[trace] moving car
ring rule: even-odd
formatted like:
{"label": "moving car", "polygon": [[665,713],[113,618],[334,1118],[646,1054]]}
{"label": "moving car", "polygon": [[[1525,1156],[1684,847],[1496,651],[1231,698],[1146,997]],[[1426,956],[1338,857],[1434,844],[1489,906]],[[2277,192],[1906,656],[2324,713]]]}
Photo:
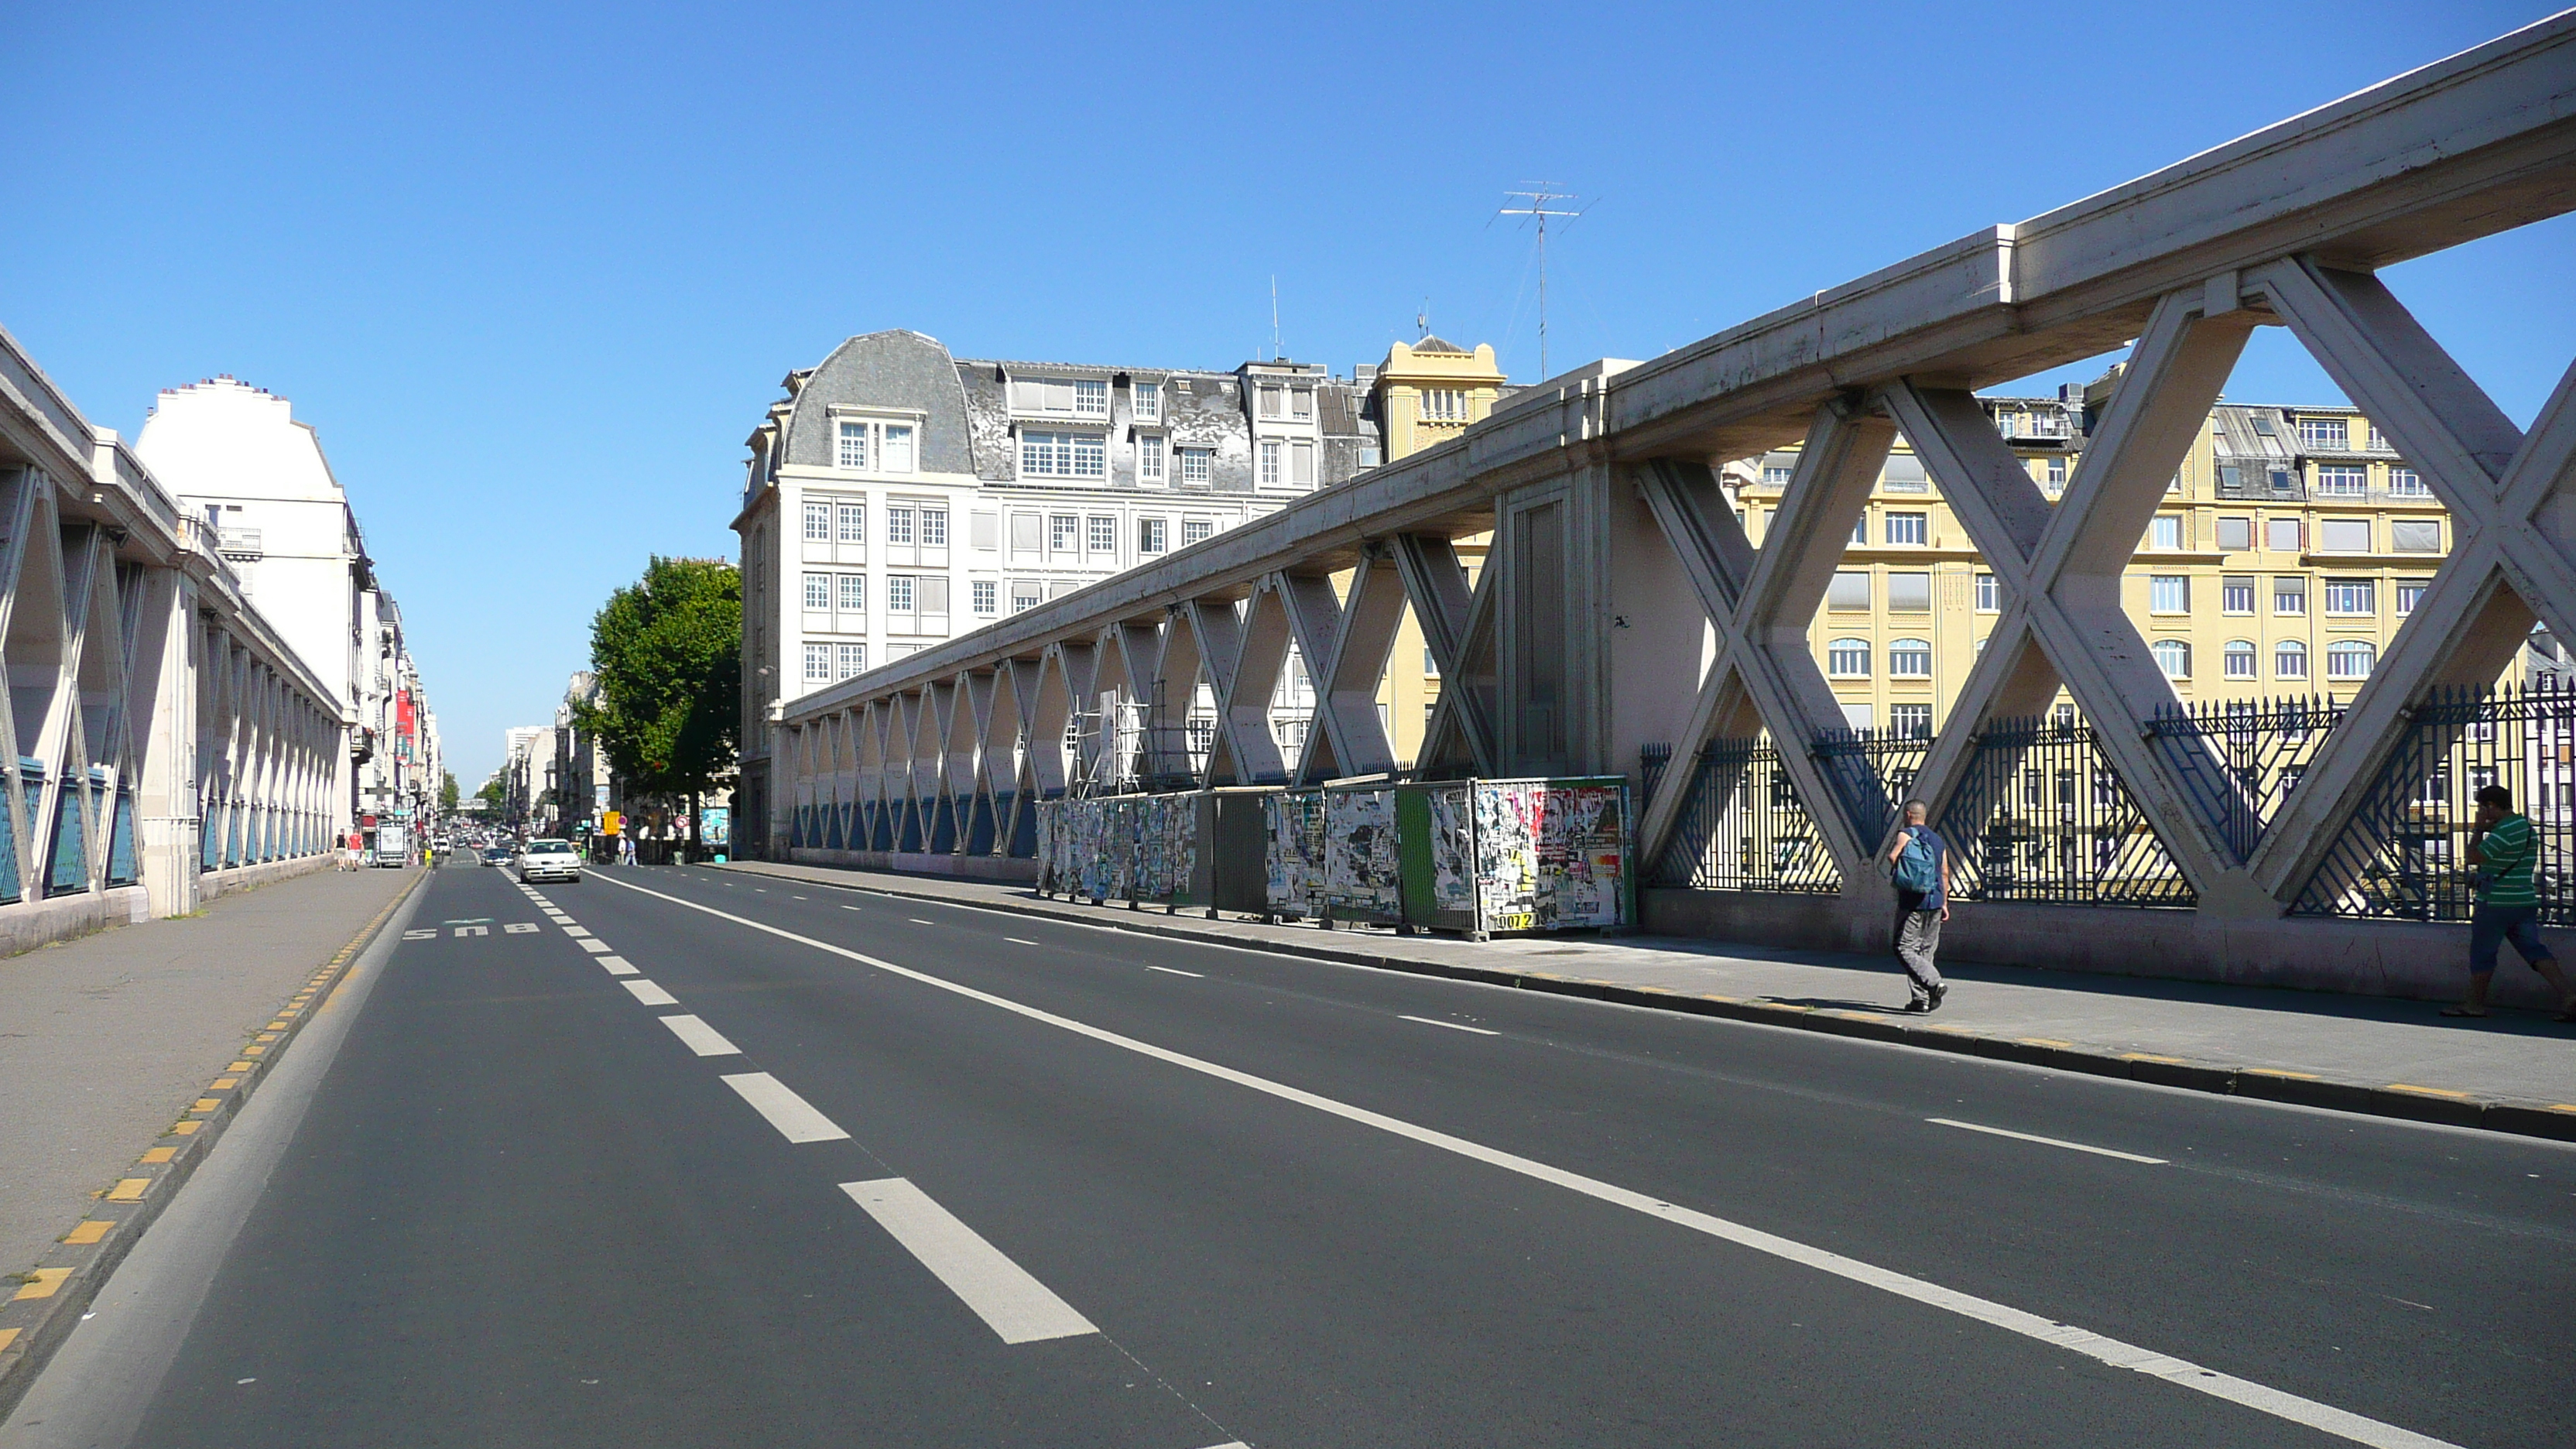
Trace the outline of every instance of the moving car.
{"label": "moving car", "polygon": [[487,847],[478,852],[478,861],[481,866],[494,867],[508,863],[512,858],[512,854],[509,850],[498,847]]}
{"label": "moving car", "polygon": [[576,883],[581,879],[581,858],[576,848],[566,840],[540,838],[527,841],[516,856],[520,880],[532,883],[546,878]]}

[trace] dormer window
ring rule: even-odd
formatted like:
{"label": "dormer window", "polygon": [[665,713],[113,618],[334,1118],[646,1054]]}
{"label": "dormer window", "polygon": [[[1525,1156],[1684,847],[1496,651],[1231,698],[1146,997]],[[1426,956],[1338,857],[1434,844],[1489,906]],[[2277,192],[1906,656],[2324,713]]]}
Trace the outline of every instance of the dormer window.
{"label": "dormer window", "polygon": [[1105,419],[1109,416],[1109,386],[1106,379],[1036,378],[1012,378],[1009,389],[1009,403],[1013,413],[1068,416]]}
{"label": "dormer window", "polygon": [[907,422],[844,418],[837,421],[834,465],[840,470],[908,474],[915,470],[915,426]]}
{"label": "dormer window", "polygon": [[1140,423],[1158,422],[1162,419],[1160,383],[1139,381],[1133,386],[1134,419]]}

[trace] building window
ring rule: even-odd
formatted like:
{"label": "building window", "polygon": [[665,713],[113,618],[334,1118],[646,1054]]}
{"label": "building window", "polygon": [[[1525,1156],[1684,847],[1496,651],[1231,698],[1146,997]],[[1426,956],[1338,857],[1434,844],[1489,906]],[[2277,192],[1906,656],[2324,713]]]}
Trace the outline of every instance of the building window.
{"label": "building window", "polygon": [[1010,383],[1009,404],[1014,413],[1069,415],[1097,418],[1108,417],[1108,383],[1102,379],[1013,378]]}
{"label": "building window", "polygon": [[838,576],[838,607],[840,612],[846,615],[863,615],[866,607],[866,576],[862,574],[844,574]]}
{"label": "building window", "polygon": [[1300,441],[1292,444],[1290,454],[1292,464],[1290,478],[1292,486],[1311,489],[1316,483],[1315,450],[1313,443]]}
{"label": "building window", "polygon": [[824,503],[808,502],[802,507],[802,538],[808,542],[830,542],[832,535],[832,506]]}
{"label": "building window", "polygon": [[2256,580],[2251,576],[2224,576],[2222,580],[2222,613],[2236,615],[2250,615],[2255,612]]}
{"label": "building window", "polygon": [[1078,416],[1105,418],[1109,415],[1109,383],[1104,379],[1075,380],[1073,387],[1073,412]]}
{"label": "building window", "polygon": [[837,644],[836,649],[838,664],[836,678],[848,678],[866,671],[866,644],[853,642]]}
{"label": "building window", "polygon": [[2187,641],[2176,639],[2158,639],[2151,644],[2151,652],[2158,666],[2169,679],[2187,680],[2191,672],[2191,646]]}
{"label": "building window", "polygon": [[2188,576],[2174,575],[2157,575],[2151,577],[2150,598],[2151,612],[2162,614],[2187,614],[2190,610],[2190,580]]}
{"label": "building window", "polygon": [[2429,492],[2419,473],[2413,468],[2392,466],[2389,470],[2389,494],[2399,497],[2418,497],[2427,496]]}
{"label": "building window", "polygon": [[2295,553],[2302,549],[2302,520],[2296,517],[2273,517],[2266,521],[2266,546],[2273,551]]}
{"label": "building window", "polygon": [[2430,580],[2399,580],[2394,587],[2394,607],[2396,615],[2402,618],[2412,614],[2419,605],[2424,594],[2430,585]]}
{"label": "building window", "polygon": [[1263,486],[1278,486],[1282,483],[1281,444],[1276,441],[1264,440],[1259,445],[1259,462],[1258,483]]}
{"label": "building window", "polygon": [[832,597],[832,576],[825,573],[806,573],[803,577],[803,607],[809,611],[824,612],[830,610]]}
{"label": "building window", "polygon": [[1828,594],[1828,608],[1837,611],[1867,611],[1871,606],[1871,575],[1865,571],[1839,571],[1833,577]]}
{"label": "building window", "polygon": [[1895,640],[1889,647],[1889,674],[1891,678],[1929,678],[1932,672],[1932,650],[1929,642],[1921,639],[1907,638]]}
{"label": "building window", "polygon": [[2330,681],[2360,681],[2368,678],[2375,664],[2375,649],[2370,643],[2357,640],[2344,640],[2329,645],[2326,652],[2327,665],[2326,674]]}
{"label": "building window", "polygon": [[1166,456],[1167,440],[1159,434],[1143,434],[1137,438],[1138,475],[1140,482],[1159,484],[1166,480]]}
{"label": "building window", "polygon": [[1090,552],[1106,555],[1114,554],[1116,547],[1116,519],[1112,516],[1093,515],[1087,519],[1087,545]]}
{"label": "building window", "polygon": [[1989,573],[1980,573],[1975,576],[1974,589],[1974,607],[1979,612],[1998,612],[2000,608],[2000,597],[1999,582],[1995,576]]}
{"label": "building window", "polygon": [[2255,646],[2250,640],[2228,640],[2223,649],[2223,675],[2230,680],[2255,680],[2258,676],[2258,658]]}
{"label": "building window", "polygon": [[1424,389],[1420,394],[1421,418],[1426,421],[1441,422],[1464,422],[1468,416],[1467,393],[1461,389]]}
{"label": "building window", "polygon": [[2154,549],[2169,551],[2178,550],[2184,547],[2181,516],[2160,514],[2154,517],[2151,524],[2151,544]]}
{"label": "building window", "polygon": [[1256,388],[1257,414],[1262,419],[1276,419],[1283,416],[1282,389],[1276,385],[1262,385]]}
{"label": "building window", "polygon": [[1141,555],[1158,555],[1166,551],[1168,544],[1168,521],[1160,518],[1140,518],[1138,522],[1138,547]]}
{"label": "building window", "polygon": [[2046,483],[2052,489],[2060,489],[2066,484],[2068,477],[2068,465],[2065,456],[2059,455],[2049,457],[2046,462]]}
{"label": "building window", "polygon": [[1212,477],[1213,450],[1201,448],[1182,448],[1178,450],[1181,481],[1186,485],[1208,486]]}
{"label": "building window", "polygon": [[1011,587],[1011,611],[1015,614],[1035,607],[1044,600],[1043,586],[1036,580],[1013,580]]}
{"label": "building window", "polygon": [[838,542],[845,545],[865,545],[865,506],[855,504],[841,504],[837,508]]}
{"label": "building window", "polygon": [[921,544],[926,547],[945,547],[948,542],[948,511],[938,508],[926,508],[921,511]]}
{"label": "building window", "polygon": [[1889,712],[1889,729],[1898,738],[1927,739],[1932,736],[1932,705],[1922,703],[1901,703],[1892,705]]}
{"label": "building window", "polygon": [[2319,528],[2320,550],[2326,552],[2348,552],[2365,553],[2371,551],[2371,524],[2367,518],[2321,519]]}
{"label": "building window", "polygon": [[2275,615],[2290,616],[2304,615],[2307,611],[2307,579],[2302,576],[2280,576],[2273,580],[2273,607]]}
{"label": "building window", "polygon": [[1868,514],[1865,508],[1856,519],[1854,524],[1851,542],[1856,545],[1866,545],[1868,541]]}
{"label": "building window", "polygon": [[841,420],[838,425],[837,467],[846,470],[864,470],[868,467],[869,447],[869,426],[865,421]]}
{"label": "building window", "polygon": [[1891,545],[1921,545],[1928,542],[1928,515],[1917,512],[1889,512],[1884,515],[1884,534],[1886,542]]}
{"label": "building window", "polygon": [[1024,476],[1101,478],[1105,473],[1105,439],[1099,434],[1024,432],[1021,436],[1021,471]]}
{"label": "building window", "polygon": [[908,507],[889,507],[886,511],[888,527],[888,540],[890,544],[909,545],[914,543],[916,535],[915,520],[915,509]]}
{"label": "building window", "polygon": [[1135,419],[1140,422],[1156,422],[1161,420],[1160,393],[1160,383],[1139,381],[1133,385],[1133,410]]}
{"label": "building window", "polygon": [[803,646],[803,671],[805,680],[812,682],[828,682],[831,678],[832,657],[830,644],[808,643]]}
{"label": "building window", "polygon": [[1214,530],[1213,521],[1205,519],[1185,519],[1182,526],[1182,536],[1184,545],[1196,544],[1212,537]]}
{"label": "building window", "polygon": [[1302,420],[1311,419],[1313,412],[1313,392],[1310,388],[1299,387],[1291,390],[1292,417]]}
{"label": "building window", "polygon": [[2305,643],[2295,640],[2283,640],[2275,645],[2274,670],[2276,679],[2287,681],[2302,681],[2308,678],[2308,657]]}
{"label": "building window", "polygon": [[2018,414],[2011,411],[1999,409],[1995,416],[1996,425],[2001,436],[2008,439],[2018,435]]}
{"label": "building window", "polygon": [[886,473],[910,473],[914,471],[914,429],[909,425],[887,424],[880,428],[879,471]]}
{"label": "building window", "polygon": [[2328,579],[2323,586],[2324,612],[2328,616],[2358,617],[2375,615],[2374,581],[2367,579]]}
{"label": "building window", "polygon": [[916,578],[909,576],[896,575],[888,579],[888,609],[890,613],[910,614],[916,611]]}
{"label": "building window", "polygon": [[2317,470],[2317,491],[2320,496],[2353,497],[2362,496],[2366,491],[2366,469],[2357,465],[2320,465]]}
{"label": "building window", "polygon": [[978,616],[994,616],[998,610],[998,583],[992,580],[975,580],[970,582],[971,610]]}
{"label": "building window", "polygon": [[1766,465],[1762,468],[1762,482],[1767,487],[1786,489],[1793,475],[1793,468],[1785,465]]}
{"label": "building window", "polygon": [[1890,572],[1887,576],[1887,607],[1892,612],[1928,612],[1931,606],[1930,576],[1928,572]]}
{"label": "building window", "polygon": [[2392,519],[2390,523],[2390,544],[2392,552],[2409,553],[2442,553],[2442,527],[2439,519]]}
{"label": "building window", "polygon": [[1049,515],[1049,547],[1051,552],[1062,553],[1073,553],[1078,551],[1080,521],[1075,515]]}
{"label": "building window", "polygon": [[1868,678],[1870,671],[1871,646],[1867,641],[1855,638],[1834,639],[1828,646],[1827,662],[1829,675],[1839,678]]}
{"label": "building window", "polygon": [[2222,552],[2243,552],[2252,549],[2252,519],[2245,517],[2221,517],[2216,520],[2216,546]]}
{"label": "building window", "polygon": [[2340,451],[2348,448],[2350,439],[2347,420],[2341,417],[2300,416],[2296,424],[2299,441],[2306,448]]}

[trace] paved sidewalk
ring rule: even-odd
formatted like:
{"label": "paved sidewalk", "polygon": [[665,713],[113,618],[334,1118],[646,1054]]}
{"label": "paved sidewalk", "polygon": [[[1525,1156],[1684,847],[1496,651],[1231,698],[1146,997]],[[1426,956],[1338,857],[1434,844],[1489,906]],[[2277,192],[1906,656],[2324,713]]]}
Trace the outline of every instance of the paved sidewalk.
{"label": "paved sidewalk", "polygon": [[421,873],[417,870],[324,871],[217,898],[199,916],[126,926],[0,960],[0,1146],[0,1274],[17,1272],[43,1258],[110,1184],[132,1175],[134,1165],[296,991],[378,917]]}
{"label": "paved sidewalk", "polygon": [[1684,938],[1544,936],[1475,944],[1443,937],[1400,937],[1387,930],[1262,925],[1244,917],[1209,922],[1201,911],[1172,915],[1040,898],[1024,886],[832,868],[738,862],[726,868],[1399,970],[1451,976],[1858,1036],[2215,1091],[2576,1140],[2576,1029],[2540,1014],[2502,1010],[2480,1022],[2440,1018],[2434,1004],[2280,989],[1958,964],[1946,1008],[1931,1018],[1900,1016],[1906,985],[1893,960],[1838,952],[1786,950]]}

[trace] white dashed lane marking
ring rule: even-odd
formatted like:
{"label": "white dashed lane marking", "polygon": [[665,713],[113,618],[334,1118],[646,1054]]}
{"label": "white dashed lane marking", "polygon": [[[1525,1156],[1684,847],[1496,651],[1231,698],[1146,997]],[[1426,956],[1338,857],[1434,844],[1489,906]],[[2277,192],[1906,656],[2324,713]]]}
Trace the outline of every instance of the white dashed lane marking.
{"label": "white dashed lane marking", "polygon": [[683,1014],[663,1017],[658,1019],[699,1057],[738,1054],[739,1049],[695,1015]]}
{"label": "white dashed lane marking", "polygon": [[1499,1031],[1411,1015],[1402,1015],[1399,1019],[1466,1032],[1491,1036],[1500,1035]]}
{"label": "white dashed lane marking", "polygon": [[848,1139],[849,1134],[768,1072],[727,1075],[720,1079],[751,1105],[792,1143]]}
{"label": "white dashed lane marking", "polygon": [[677,998],[649,979],[638,978],[620,983],[641,1003],[648,1006],[667,1006],[677,1004]]}
{"label": "white dashed lane marking", "polygon": [[1056,1294],[905,1178],[840,1184],[842,1189],[1010,1345],[1092,1334],[1099,1330]]}
{"label": "white dashed lane marking", "polygon": [[1956,1120],[1936,1117],[1924,1119],[1931,1123],[1973,1132],[2148,1165],[2167,1165],[2169,1160]]}

